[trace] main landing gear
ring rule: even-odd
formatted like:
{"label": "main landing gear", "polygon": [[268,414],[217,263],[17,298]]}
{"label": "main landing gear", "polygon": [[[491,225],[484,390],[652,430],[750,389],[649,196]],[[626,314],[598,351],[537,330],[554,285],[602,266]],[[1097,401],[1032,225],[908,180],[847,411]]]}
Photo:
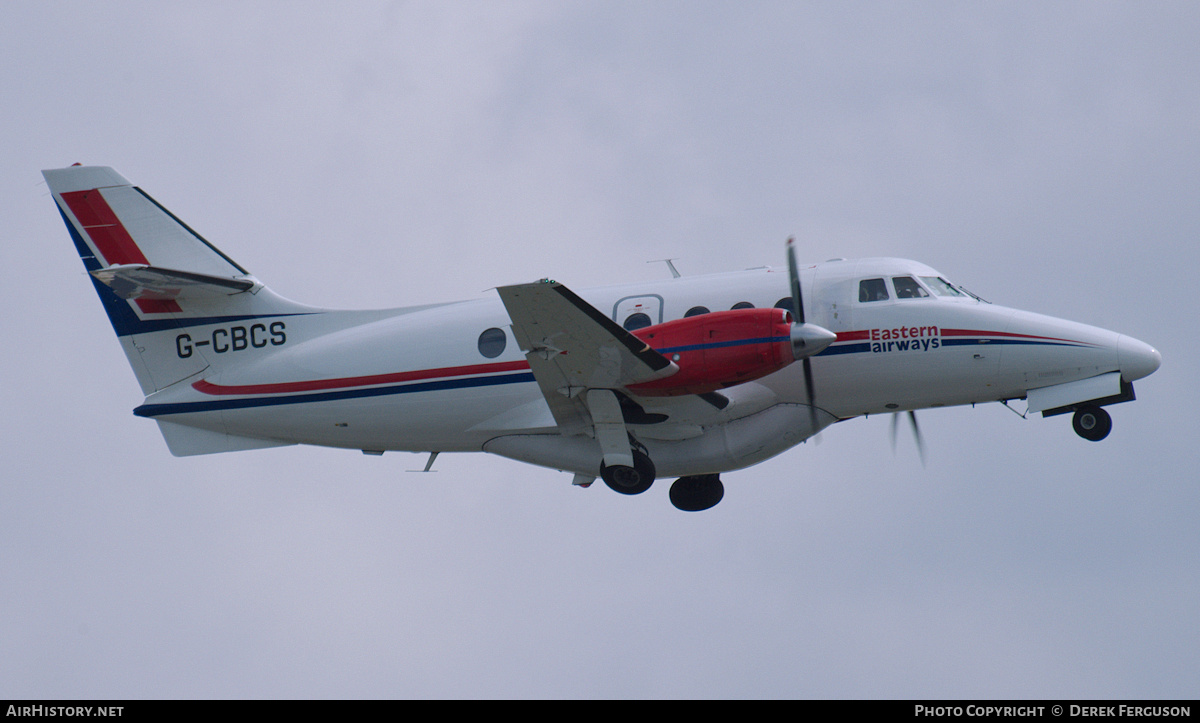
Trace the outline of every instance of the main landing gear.
{"label": "main landing gear", "polygon": [[1113,427],[1110,415],[1100,407],[1092,405],[1085,405],[1076,409],[1072,422],[1074,431],[1081,437],[1090,441],[1099,441],[1107,437]]}
{"label": "main landing gear", "polygon": [[[672,484],[669,493],[670,500],[678,510],[694,512],[710,509],[723,499],[724,487],[717,474],[707,474],[681,477]],[[627,495],[635,495],[646,491],[653,484],[655,471],[653,464],[647,455],[635,449],[633,453],[635,463],[633,467],[617,465],[610,467],[602,463],[600,475],[607,486],[616,492]]]}
{"label": "main landing gear", "polygon": [[[614,392],[607,389],[593,389],[588,391],[588,402],[593,421],[595,436],[601,451],[600,476],[609,488],[623,495],[635,495],[643,493],[651,487],[656,476],[656,469],[645,446],[639,443],[627,430],[624,410]],[[670,488],[670,499],[678,509],[686,511],[699,511],[711,508],[723,498],[724,490],[717,474],[680,477]]]}
{"label": "main landing gear", "polygon": [[675,507],[683,511],[701,511],[709,509],[719,503],[723,497],[724,489],[718,474],[701,475],[681,477],[672,484],[669,495],[672,503]]}
{"label": "main landing gear", "polygon": [[[600,464],[600,476],[609,488],[623,495],[635,495],[643,493],[651,487],[655,479],[656,471],[654,464],[643,447],[631,438],[633,466]],[[678,509],[691,512],[707,510],[720,502],[724,494],[724,488],[718,474],[706,474],[680,477],[672,485],[668,494],[672,503]]]}
{"label": "main landing gear", "polygon": [[649,489],[655,479],[656,471],[653,463],[645,452],[634,447],[631,451],[634,463],[632,467],[624,465],[615,465],[611,466],[601,463],[600,475],[604,482],[613,490],[622,494],[633,495],[639,494]]}

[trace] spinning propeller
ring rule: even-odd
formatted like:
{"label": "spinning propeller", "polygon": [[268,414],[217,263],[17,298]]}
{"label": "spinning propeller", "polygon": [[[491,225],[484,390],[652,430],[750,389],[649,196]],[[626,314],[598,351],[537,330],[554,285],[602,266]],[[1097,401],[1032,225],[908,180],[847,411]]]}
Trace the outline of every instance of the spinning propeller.
{"label": "spinning propeller", "polygon": [[[789,275],[791,284],[792,307],[795,321],[791,331],[791,339],[794,357],[802,362],[810,415],[810,420],[814,433],[817,428],[817,415],[815,403],[815,392],[810,357],[818,354],[836,339],[836,334],[822,327],[806,322],[798,267],[795,259],[794,238],[789,238],[787,242],[787,255]],[[922,464],[926,463],[925,447],[914,410],[907,413]],[[893,414],[891,428],[891,440],[893,451],[895,451],[898,426],[898,414]]]}
{"label": "spinning propeller", "polygon": [[[923,466],[926,464],[926,458],[923,438],[920,431],[915,412],[910,410],[907,414],[910,422],[919,455]],[[893,413],[890,431],[890,436],[893,453],[895,453],[896,447],[899,418],[899,413]]]}
{"label": "spinning propeller", "polygon": [[801,290],[800,278],[794,252],[794,238],[789,238],[787,242],[787,257],[792,296],[792,309],[795,321],[792,326],[790,336],[794,358],[801,361],[803,369],[812,428],[814,435],[817,430],[817,418],[813,378],[810,357],[819,353],[838,337],[835,333],[817,325],[806,322]]}

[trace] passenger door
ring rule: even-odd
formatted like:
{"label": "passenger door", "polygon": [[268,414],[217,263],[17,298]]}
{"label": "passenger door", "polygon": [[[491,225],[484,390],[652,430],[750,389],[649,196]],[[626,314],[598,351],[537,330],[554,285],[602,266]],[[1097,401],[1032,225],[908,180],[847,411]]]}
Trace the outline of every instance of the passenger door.
{"label": "passenger door", "polygon": [[625,297],[617,301],[614,305],[612,317],[615,322],[630,331],[663,322],[663,297],[656,294]]}

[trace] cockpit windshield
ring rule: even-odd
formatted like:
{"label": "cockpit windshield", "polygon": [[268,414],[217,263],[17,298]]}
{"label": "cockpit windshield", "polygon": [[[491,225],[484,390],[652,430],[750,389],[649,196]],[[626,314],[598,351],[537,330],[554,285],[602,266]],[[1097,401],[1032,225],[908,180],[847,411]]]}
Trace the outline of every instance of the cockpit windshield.
{"label": "cockpit windshield", "polygon": [[964,294],[943,278],[922,276],[921,279],[928,288],[936,295],[940,296],[961,297],[965,296]]}
{"label": "cockpit windshield", "polygon": [[861,279],[859,289],[859,301],[864,302],[883,301],[888,299],[889,297],[886,285],[883,278]]}
{"label": "cockpit windshield", "polygon": [[891,299],[920,299],[941,298],[966,300],[971,299],[984,303],[990,303],[963,287],[953,284],[943,277],[937,276],[919,276],[914,274],[909,276],[891,276],[889,285],[888,278],[867,278],[859,280],[859,302],[872,302],[887,301]]}
{"label": "cockpit windshield", "polygon": [[928,292],[916,282],[914,277],[904,276],[902,277],[893,277],[893,283],[895,287],[897,298],[904,299],[925,298],[931,296]]}

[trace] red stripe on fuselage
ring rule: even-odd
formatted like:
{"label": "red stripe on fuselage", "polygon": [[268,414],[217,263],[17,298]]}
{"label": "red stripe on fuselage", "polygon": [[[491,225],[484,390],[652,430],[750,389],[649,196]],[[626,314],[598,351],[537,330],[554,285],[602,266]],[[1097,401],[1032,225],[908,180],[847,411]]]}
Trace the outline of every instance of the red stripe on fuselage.
{"label": "red stripe on fuselage", "polygon": [[[149,264],[148,260],[120,222],[118,218],[101,194],[99,189],[62,193],[62,198],[87,233],[99,254],[104,265],[123,264]],[[137,306],[145,313],[177,313],[183,311],[175,300],[136,299]]]}
{"label": "red stripe on fuselage", "polygon": [[416,381],[438,378],[528,370],[528,362],[518,361],[433,369],[345,378],[249,385],[217,385],[203,380],[193,383],[193,388],[205,394],[214,395],[276,394],[315,391]]}
{"label": "red stripe on fuselage", "polygon": [[942,337],[984,336],[1018,338],[1065,342],[1076,344],[1085,344],[1085,342],[1081,342],[1069,339],[1005,332],[958,329],[948,329],[942,328],[941,333]]}
{"label": "red stripe on fuselage", "polygon": [[[1050,342],[1059,342],[1091,346],[1091,344],[1070,339],[1005,332],[962,329],[952,329],[940,328],[939,335],[943,337],[991,337],[1039,340]],[[872,330],[858,330],[846,332],[838,332],[835,343],[857,341],[868,341],[872,339]],[[916,327],[924,329],[928,327]],[[885,331],[881,329],[877,331]]]}
{"label": "red stripe on fuselage", "polygon": [[[1084,343],[1073,340],[1054,337],[1038,336],[1007,332],[940,328],[940,335],[946,337],[981,336],[985,337],[989,336],[1048,340],[1075,343]],[[860,330],[847,332],[838,332],[836,342],[857,341],[870,340],[871,330]]]}

